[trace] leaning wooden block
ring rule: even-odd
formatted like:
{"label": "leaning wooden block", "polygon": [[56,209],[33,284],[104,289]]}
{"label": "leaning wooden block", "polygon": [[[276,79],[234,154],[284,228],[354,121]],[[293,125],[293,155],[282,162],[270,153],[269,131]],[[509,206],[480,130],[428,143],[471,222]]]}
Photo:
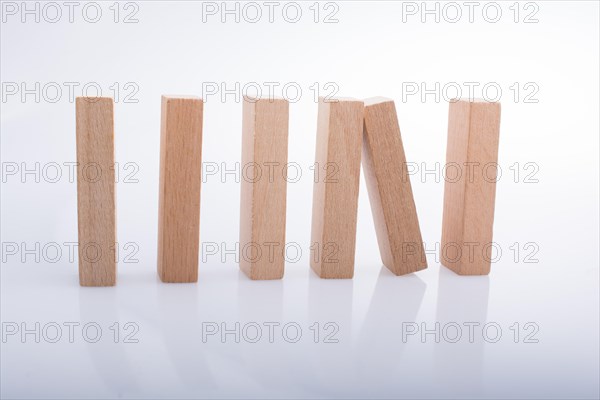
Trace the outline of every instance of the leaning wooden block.
{"label": "leaning wooden block", "polygon": [[363,147],[362,161],[378,242],[383,264],[396,275],[403,275],[427,268],[427,264],[415,205],[409,176],[395,106],[392,100],[380,97],[365,99]]}
{"label": "leaning wooden block", "polygon": [[240,268],[249,277],[254,280],[281,279],[284,273],[284,262],[286,215],[286,175],[288,135],[289,103],[283,99],[259,99],[245,96],[243,106],[241,207],[240,216]]}
{"label": "leaning wooden block", "polygon": [[353,278],[354,267],[357,213],[363,121],[363,102],[355,99],[342,98],[330,100],[319,99],[314,190],[313,195],[311,254],[311,268],[322,278]]}
{"label": "leaning wooden block", "polygon": [[158,260],[158,273],[162,282],[196,282],[198,278],[199,233],[200,223],[201,158],[202,144],[203,103],[199,97],[183,96],[162,96],[159,195]]}
{"label": "leaning wooden block", "polygon": [[112,286],[116,284],[116,259],[115,255],[116,235],[114,148],[114,129],[113,100],[109,98],[95,98],[77,97],[76,102],[77,191],[78,207],[78,237],[79,277],[81,286]]}
{"label": "leaning wooden block", "polygon": [[450,103],[449,112],[447,153],[441,252],[441,264],[461,275],[485,275],[490,272],[497,169],[500,117],[501,104],[487,102],[480,100],[472,102],[460,100]]}

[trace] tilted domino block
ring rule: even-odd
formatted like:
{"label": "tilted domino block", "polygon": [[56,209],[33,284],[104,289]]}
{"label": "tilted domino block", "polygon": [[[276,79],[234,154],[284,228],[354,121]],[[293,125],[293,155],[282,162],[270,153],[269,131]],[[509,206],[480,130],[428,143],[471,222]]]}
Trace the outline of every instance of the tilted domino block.
{"label": "tilted domino block", "polygon": [[365,100],[365,113],[362,161],[378,242],[383,264],[396,275],[403,275],[427,268],[427,264],[412,190],[394,102],[385,98],[378,97]]}

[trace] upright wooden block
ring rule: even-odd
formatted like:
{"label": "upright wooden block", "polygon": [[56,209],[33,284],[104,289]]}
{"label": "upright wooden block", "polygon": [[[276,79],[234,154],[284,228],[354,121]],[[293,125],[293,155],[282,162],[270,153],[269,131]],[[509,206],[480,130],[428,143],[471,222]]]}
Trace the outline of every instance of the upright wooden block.
{"label": "upright wooden block", "polygon": [[158,256],[158,274],[163,282],[196,282],[198,278],[201,172],[202,130],[203,116],[203,102],[199,97],[183,96],[162,96],[159,199]]}
{"label": "upright wooden block", "polygon": [[403,275],[425,269],[427,265],[420,229],[404,152],[395,106],[392,100],[380,97],[365,99],[364,126],[362,161],[378,242],[383,264],[396,275]]}
{"label": "upright wooden block", "polygon": [[114,155],[114,127],[113,100],[109,98],[95,98],[77,97],[76,102],[76,136],[77,158],[78,235],[79,277],[81,286],[112,286],[116,284],[116,259],[115,255],[116,235],[115,186]]}
{"label": "upright wooden block", "polygon": [[313,197],[311,255],[311,268],[322,278],[352,278],[354,273],[357,211],[359,186],[364,103],[355,99],[342,98],[331,100],[319,98],[316,151],[315,178]]}
{"label": "upright wooden block", "polygon": [[495,197],[500,118],[500,104],[487,102],[480,100],[473,102],[460,100],[450,103],[449,112],[447,154],[442,232],[441,257],[442,264],[460,275],[487,275],[490,271]]}
{"label": "upright wooden block", "polygon": [[283,99],[260,99],[245,97],[243,107],[241,206],[240,217],[240,268],[249,277],[254,280],[281,279],[284,273],[284,261],[286,214],[286,175],[288,135],[289,105],[288,101]]}

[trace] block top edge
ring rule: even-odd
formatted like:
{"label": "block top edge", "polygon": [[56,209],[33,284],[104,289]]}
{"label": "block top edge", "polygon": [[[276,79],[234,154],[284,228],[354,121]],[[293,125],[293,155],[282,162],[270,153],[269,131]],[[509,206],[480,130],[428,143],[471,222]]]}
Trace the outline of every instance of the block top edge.
{"label": "block top edge", "polygon": [[379,104],[383,103],[394,102],[392,99],[381,96],[374,96],[376,97],[372,97],[364,99],[364,105],[367,106]]}
{"label": "block top edge", "polygon": [[482,98],[456,98],[449,100],[449,103],[459,103],[480,104],[484,103],[489,104],[500,104],[500,102],[493,102],[486,100]]}
{"label": "block top edge", "polygon": [[253,102],[251,103],[262,102],[272,102],[270,103],[277,102],[288,102],[288,100],[282,97],[278,96],[272,96],[268,97],[260,96],[244,95],[243,97],[244,101]]}
{"label": "block top edge", "polygon": [[335,96],[335,97],[328,98],[321,96],[319,96],[319,103],[327,103],[348,102],[352,102],[363,103],[363,100],[351,97],[339,97]]}

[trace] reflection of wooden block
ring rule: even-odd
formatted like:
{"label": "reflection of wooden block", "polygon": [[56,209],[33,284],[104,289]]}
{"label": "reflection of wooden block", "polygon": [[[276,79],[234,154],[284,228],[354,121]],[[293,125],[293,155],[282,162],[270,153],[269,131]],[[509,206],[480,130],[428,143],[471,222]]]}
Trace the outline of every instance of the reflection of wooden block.
{"label": "reflection of wooden block", "polygon": [[242,170],[240,228],[240,268],[253,280],[282,279],[284,272],[284,260],[286,213],[286,186],[289,103],[283,99],[256,99],[245,97],[243,105]]}
{"label": "reflection of wooden block", "polygon": [[403,275],[425,269],[427,265],[410,180],[406,166],[406,160],[399,128],[394,102],[388,99],[378,97],[365,100],[365,113],[362,162],[379,246],[383,264],[396,275]]}
{"label": "reflection of wooden block", "polygon": [[450,104],[449,112],[447,155],[446,168],[441,253],[442,264],[460,275],[485,275],[489,273],[491,265],[490,261],[494,213],[500,118],[500,104],[481,101],[470,102],[461,100]]}
{"label": "reflection of wooden block", "polygon": [[336,99],[328,101],[321,98],[319,102],[316,151],[315,178],[313,198],[311,253],[311,267],[322,278],[353,278],[354,268],[357,212],[363,123],[363,102],[355,99]]}
{"label": "reflection of wooden block", "polygon": [[114,131],[113,100],[109,98],[93,98],[77,97],[76,105],[77,179],[78,207],[79,275],[81,286],[112,286],[116,284],[116,260],[115,256],[116,236],[115,187],[114,154]]}
{"label": "reflection of wooden block", "polygon": [[162,96],[162,103],[159,194],[158,261],[158,274],[163,282],[196,282],[198,278],[199,228],[200,218],[201,161],[203,110],[203,101],[196,97]]}

